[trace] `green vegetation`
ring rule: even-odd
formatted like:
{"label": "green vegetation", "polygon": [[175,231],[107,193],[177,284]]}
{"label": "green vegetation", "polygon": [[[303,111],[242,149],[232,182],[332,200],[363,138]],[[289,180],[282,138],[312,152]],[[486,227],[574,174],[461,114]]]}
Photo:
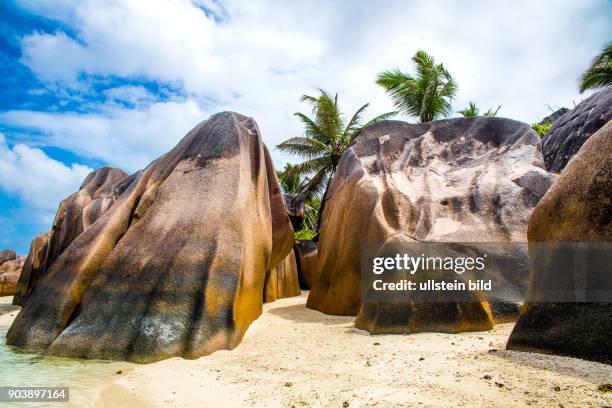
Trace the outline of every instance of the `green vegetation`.
{"label": "green vegetation", "polygon": [[[362,117],[369,104],[365,104],[356,111],[346,124],[339,107],[337,94],[333,97],[323,90],[319,90],[321,94],[317,97],[303,95],[301,100],[308,103],[312,106],[313,119],[302,113],[295,113],[304,126],[304,132],[303,136],[289,138],[277,146],[278,150],[301,157],[306,160],[291,167],[289,174],[298,178],[310,176],[302,191],[306,194],[312,192],[318,193],[325,186],[324,197],[342,155],[357,136],[359,136],[364,128],[393,116],[397,112],[391,112],[380,115],[362,125]],[[324,200],[317,210],[318,216],[317,227],[320,222],[320,218],[324,207]]]}
{"label": "green vegetation", "polygon": [[603,87],[612,84],[612,43],[609,43],[602,51],[601,53],[594,58],[591,65],[584,73],[580,79],[580,91],[581,93],[589,89],[593,89]]}
{"label": "green vegetation", "polygon": [[531,126],[533,130],[537,133],[540,138],[543,138],[548,132],[551,128],[552,126],[552,122],[548,123],[544,123],[544,124],[539,123],[535,123]]}
{"label": "green vegetation", "polygon": [[281,185],[281,188],[284,193],[294,197],[300,194],[304,194],[304,219],[303,230],[310,230],[314,232],[318,218],[318,213],[321,202],[321,192],[315,188],[309,188],[310,178],[302,177],[294,172],[294,165],[287,163],[282,171],[277,171],[277,175]]}
{"label": "green vegetation", "polygon": [[[459,111],[457,112],[464,117],[474,117],[479,116],[479,109],[474,102],[469,102],[469,107]],[[501,107],[501,105],[500,105],[494,110],[491,108],[485,112],[483,116],[488,117],[495,117]]]}
{"label": "green vegetation", "polygon": [[416,69],[416,75],[412,76],[397,69],[379,73],[376,83],[384,88],[393,100],[396,108],[409,116],[417,118],[422,122],[428,122],[443,117],[448,117],[452,112],[451,101],[454,97],[458,88],[456,82],[444,67],[442,63],[436,64],[434,58],[423,50],[419,50],[412,58]]}
{"label": "green vegetation", "polygon": [[304,241],[305,240],[312,240],[316,236],[316,232],[308,228],[304,227],[299,231],[295,232],[295,239]]}

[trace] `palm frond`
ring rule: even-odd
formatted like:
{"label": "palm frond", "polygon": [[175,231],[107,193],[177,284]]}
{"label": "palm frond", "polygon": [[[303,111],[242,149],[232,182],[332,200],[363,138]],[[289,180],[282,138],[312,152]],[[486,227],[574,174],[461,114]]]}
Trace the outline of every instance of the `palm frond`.
{"label": "palm frond", "polygon": [[579,87],[581,93],[589,89],[593,89],[606,86],[612,84],[612,43],[609,43],[593,60],[590,67],[587,69],[581,77]]}
{"label": "palm frond", "polygon": [[276,146],[277,150],[299,156],[308,159],[310,159],[321,156],[328,152],[328,148],[326,145],[315,139],[304,137],[292,137],[282,142]]}
{"label": "palm frond", "polygon": [[442,116],[448,116],[452,111],[451,101],[457,92],[457,84],[443,64],[435,64],[434,58],[423,50],[419,50],[412,58],[415,68],[416,75],[414,77],[397,69],[381,72],[377,78],[376,83],[384,88],[393,101],[396,108],[406,114],[417,118],[422,122],[430,121]]}
{"label": "palm frond", "polygon": [[390,111],[392,112],[387,112],[379,115],[375,117],[358,128],[353,131],[350,135],[349,143],[350,142],[354,141],[364,130],[370,126],[383,121],[391,119],[393,116],[397,115],[398,111]]}
{"label": "palm frond", "polygon": [[501,106],[502,105],[498,105],[498,106],[494,111],[493,108],[491,108],[484,113],[484,116],[487,117],[496,117],[499,110],[500,110]]}

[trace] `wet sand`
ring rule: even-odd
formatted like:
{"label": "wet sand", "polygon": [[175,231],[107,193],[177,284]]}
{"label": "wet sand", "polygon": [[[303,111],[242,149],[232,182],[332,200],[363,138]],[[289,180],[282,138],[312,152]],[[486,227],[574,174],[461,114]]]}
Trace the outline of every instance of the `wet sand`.
{"label": "wet sand", "polygon": [[353,317],[330,316],[305,308],[306,295],[266,304],[263,314],[249,329],[242,343],[232,351],[221,351],[197,360],[172,359],[140,366],[114,380],[101,394],[95,405],[100,407],[133,406],[185,407],[194,406],[228,407],[251,406],[278,407],[352,407],[370,406],[383,407],[409,406],[443,407],[454,406],[477,407],[591,407],[612,406],[612,393],[605,394],[596,390],[599,384],[612,382],[612,366],[564,357],[509,351],[503,350],[513,324],[501,324],[491,331],[456,334],[423,333],[405,336],[395,335],[372,336],[353,327]]}

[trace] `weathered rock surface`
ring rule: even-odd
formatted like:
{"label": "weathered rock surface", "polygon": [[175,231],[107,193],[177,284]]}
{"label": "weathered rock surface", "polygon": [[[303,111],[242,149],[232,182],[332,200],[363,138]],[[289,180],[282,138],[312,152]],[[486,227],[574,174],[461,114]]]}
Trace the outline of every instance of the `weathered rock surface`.
{"label": "weathered rock surface", "polygon": [[[384,246],[386,242],[525,242],[528,219],[532,210],[556,177],[544,171],[537,136],[528,125],[507,119],[478,117],[446,120],[420,124],[412,124],[396,121],[383,122],[367,128],[343,156],[328,192],[319,243],[317,275],[308,298],[308,307],[330,314],[357,315],[357,325],[373,332],[412,332],[426,330],[457,331],[488,329],[493,325],[492,310],[513,310],[516,314],[526,292],[527,276],[512,276],[512,271],[505,277],[509,284],[491,293],[487,300],[475,293],[471,301],[460,304],[456,302],[415,304],[408,298],[405,302],[391,303],[361,302],[360,281],[360,258],[363,244]],[[507,256],[525,260],[526,255],[524,250]]]}
{"label": "weathered rock surface", "polygon": [[542,141],[542,149],[546,167],[550,172],[561,172],[573,156],[577,153],[588,138],[612,118],[612,85],[586,98],[572,110],[555,121],[551,129]]}
{"label": "weathered rock surface", "polygon": [[317,261],[318,247],[317,242],[308,240],[306,241],[296,241],[294,248],[294,252],[296,252],[296,256],[300,286],[304,289],[310,289],[316,277],[317,269]]}
{"label": "weathered rock surface", "polygon": [[13,304],[23,306],[28,297],[44,274],[46,262],[46,258],[49,239],[51,235],[51,230],[37,236],[32,240],[29,253],[25,261],[17,283],[13,299]]}
{"label": "weathered rock surface", "polygon": [[129,184],[130,178],[126,173],[119,169],[107,167],[103,167],[92,172],[85,178],[78,191],[67,197],[60,204],[51,231],[35,238],[32,242],[28,258],[32,262],[26,262],[25,271],[20,278],[17,289],[17,294],[13,300],[13,304],[23,305],[39,280],[44,276],[46,272],[72,241],[86,230],[105,212],[112,206],[117,198]]}
{"label": "weathered rock surface", "polygon": [[0,264],[10,260],[15,260],[17,257],[16,252],[13,250],[7,250],[9,249],[0,251]]}
{"label": "weathered rock surface", "polygon": [[[116,183],[126,177],[127,173],[115,168],[103,167],[89,174],[83,182],[78,191],[67,197],[60,204],[53,225],[49,241],[47,258],[49,266],[63,252],[74,239],[91,226],[100,215],[113,204],[116,198],[111,192]],[[88,208],[92,202],[99,198],[97,205]]]}
{"label": "weathered rock surface", "polygon": [[5,261],[0,264],[0,296],[11,296],[15,294],[18,279],[25,261],[25,257],[20,256],[14,259],[10,259]]}
{"label": "weathered rock surface", "polygon": [[291,250],[285,259],[266,273],[264,288],[264,302],[268,303],[279,299],[301,295],[298,277],[298,273],[295,255],[293,250]]}
{"label": "weathered rock surface", "polygon": [[31,351],[45,351],[51,354],[91,358],[118,359],[147,362],[174,356],[194,358],[219,350],[235,347],[252,321],[261,313],[266,272],[283,260],[292,249],[293,235],[274,168],[255,121],[236,113],[226,112],[214,115],[198,125],[182,139],[176,147],[133,176],[122,178],[113,188],[123,192],[113,198],[114,204],[65,247],[38,282],[7,334],[7,343]]}
{"label": "weathered rock surface", "polygon": [[[557,181],[536,207],[529,222],[528,237],[530,243],[555,242],[612,242],[612,120],[587,140],[579,153],[569,163]],[[508,349],[560,354],[608,363],[612,363],[612,303],[602,302],[543,302],[533,301],[525,305],[507,344]],[[540,299],[538,293],[542,291],[573,291],[576,284],[573,271],[567,270],[563,275],[560,271],[556,258],[532,263],[538,265],[546,265],[546,261],[550,261],[552,266],[531,270],[529,293],[529,299]],[[584,290],[596,290],[608,294],[612,293],[609,264],[602,268],[590,258],[580,266],[585,269]],[[563,256],[562,252],[544,253],[538,256]]]}

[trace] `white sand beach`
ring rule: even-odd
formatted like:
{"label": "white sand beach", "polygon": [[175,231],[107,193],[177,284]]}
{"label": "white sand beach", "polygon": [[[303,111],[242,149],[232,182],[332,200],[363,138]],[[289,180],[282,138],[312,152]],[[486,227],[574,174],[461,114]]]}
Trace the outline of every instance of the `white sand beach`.
{"label": "white sand beach", "polygon": [[[95,397],[90,389],[84,397],[80,388],[72,386],[71,396],[89,401],[94,407],[239,407],[243,406],[270,407],[406,407],[443,407],[454,406],[477,407],[599,407],[612,405],[612,394],[597,391],[598,384],[612,382],[612,366],[565,357],[509,351],[504,351],[504,345],[513,324],[498,325],[493,331],[456,334],[425,333],[410,335],[370,335],[353,327],[353,318],[324,315],[305,307],[307,292],[299,297],[284,299],[265,305],[263,314],[249,329],[242,343],[232,351],[220,351],[197,360],[171,359],[147,365],[114,362],[103,368],[109,375],[100,375],[100,367],[96,365]],[[18,311],[8,306],[10,298],[1,298],[0,327],[6,329]]]}
{"label": "white sand beach", "polygon": [[221,351],[194,361],[176,358],[137,367],[118,378],[102,392],[96,406],[113,407],[122,405],[172,407],[205,406],[323,407],[404,406],[446,407],[451,406],[480,407],[564,407],[587,406],[598,407],[612,405],[612,395],[597,391],[598,384],[612,381],[612,366],[570,358],[503,350],[513,324],[498,325],[493,331],[456,334],[425,333],[405,336],[397,335],[372,336],[353,327],[353,317],[330,316],[305,308],[306,292],[299,297],[289,298],[265,305],[263,314],[249,329],[242,343],[232,351]]}

